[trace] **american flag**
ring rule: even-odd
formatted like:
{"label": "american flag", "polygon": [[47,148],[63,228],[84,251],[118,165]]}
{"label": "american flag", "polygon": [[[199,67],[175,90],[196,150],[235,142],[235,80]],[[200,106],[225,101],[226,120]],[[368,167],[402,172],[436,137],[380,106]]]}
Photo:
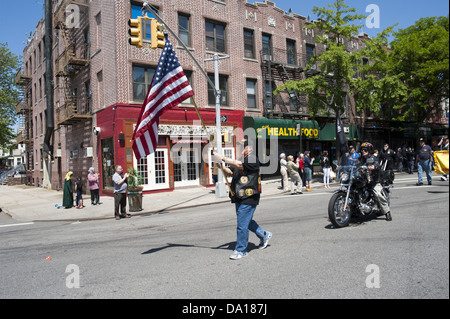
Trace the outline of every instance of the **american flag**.
{"label": "american flag", "polygon": [[165,45],[157,67],[148,93],[142,108],[133,137],[133,150],[137,159],[143,158],[153,153],[157,147],[158,139],[158,127],[160,118],[162,114],[194,95],[194,93],[177,58],[173,48],[166,33],[165,38]]}

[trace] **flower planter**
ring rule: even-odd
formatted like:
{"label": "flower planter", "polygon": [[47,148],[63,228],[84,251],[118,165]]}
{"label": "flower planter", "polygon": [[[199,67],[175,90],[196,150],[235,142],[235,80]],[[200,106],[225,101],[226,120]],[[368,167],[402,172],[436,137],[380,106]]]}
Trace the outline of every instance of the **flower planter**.
{"label": "flower planter", "polygon": [[143,210],[142,206],[143,200],[143,193],[142,191],[143,187],[138,188],[129,189],[128,192],[128,196],[129,212],[136,212],[141,211]]}

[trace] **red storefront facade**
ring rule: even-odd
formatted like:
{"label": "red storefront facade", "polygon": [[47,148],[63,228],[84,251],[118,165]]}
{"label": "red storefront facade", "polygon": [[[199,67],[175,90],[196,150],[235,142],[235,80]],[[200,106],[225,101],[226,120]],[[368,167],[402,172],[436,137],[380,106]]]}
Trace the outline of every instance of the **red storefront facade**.
{"label": "red storefront facade", "polygon": [[[208,142],[207,134],[215,134],[215,109],[201,109],[200,112],[208,131],[206,135],[201,127],[198,116],[194,108],[178,107],[168,111],[162,116],[160,124],[158,146],[155,152],[144,159],[136,160],[132,148],[132,136],[142,106],[137,105],[115,104],[96,113],[97,126],[100,130],[97,136],[97,143],[98,171],[101,175],[101,190],[104,195],[112,194],[113,188],[111,179],[116,165],[121,165],[125,171],[130,168],[135,168],[141,175],[145,193],[168,191],[181,187],[210,186],[213,184],[210,157],[209,153],[211,146]],[[242,139],[242,119],[245,114],[244,111],[222,109],[221,114],[225,120],[222,124],[223,149],[231,158],[236,156],[235,150],[236,140]]]}

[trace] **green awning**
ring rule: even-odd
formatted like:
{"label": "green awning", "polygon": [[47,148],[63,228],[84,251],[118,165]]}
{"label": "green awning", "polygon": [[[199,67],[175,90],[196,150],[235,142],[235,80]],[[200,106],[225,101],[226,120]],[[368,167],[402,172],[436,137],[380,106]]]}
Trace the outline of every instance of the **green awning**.
{"label": "green awning", "polygon": [[[326,123],[323,127],[319,132],[319,139],[317,140],[324,141],[335,141],[336,139],[336,125],[331,123]],[[344,126],[345,134],[347,138],[348,141],[352,141],[359,140],[360,136],[359,129],[357,125],[352,125],[352,124],[348,126]]]}
{"label": "green awning", "polygon": [[279,139],[300,139],[297,130],[300,123],[301,132],[304,139],[317,139],[319,135],[319,126],[317,121],[307,121],[283,119],[271,119],[263,118],[243,117],[243,125],[244,131],[250,127],[256,130],[257,139],[264,137],[269,138],[276,137]]}
{"label": "green awning", "polygon": [[[332,123],[324,123],[320,124],[316,121],[291,120],[287,119],[271,119],[263,118],[243,117],[243,126],[244,130],[251,128],[255,129],[256,131],[257,138],[267,137],[265,138],[277,137],[284,140],[291,139],[299,140],[299,136],[297,130],[299,123],[301,130],[302,138],[307,140],[328,141],[336,141],[336,125]],[[349,141],[359,140],[360,137],[358,125],[350,125],[346,131],[346,136]]]}

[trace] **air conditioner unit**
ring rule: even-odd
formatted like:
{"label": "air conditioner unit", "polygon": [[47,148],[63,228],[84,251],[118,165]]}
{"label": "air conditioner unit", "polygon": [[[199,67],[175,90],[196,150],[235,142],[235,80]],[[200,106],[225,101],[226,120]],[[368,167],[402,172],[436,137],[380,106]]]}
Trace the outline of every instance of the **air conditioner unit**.
{"label": "air conditioner unit", "polygon": [[272,55],[263,55],[263,61],[273,61]]}
{"label": "air conditioner unit", "polygon": [[85,157],[93,157],[93,147],[86,147],[85,150]]}

